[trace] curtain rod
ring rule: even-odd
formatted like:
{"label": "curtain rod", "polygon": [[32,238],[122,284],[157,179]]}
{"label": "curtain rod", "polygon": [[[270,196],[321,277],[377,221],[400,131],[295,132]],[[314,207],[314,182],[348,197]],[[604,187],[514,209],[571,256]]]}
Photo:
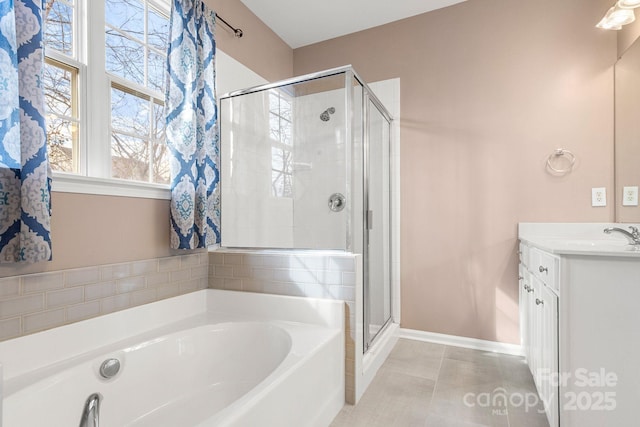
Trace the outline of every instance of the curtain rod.
{"label": "curtain rod", "polygon": [[215,13],[216,18],[218,19],[233,31],[236,38],[240,38],[243,36],[243,32],[240,28],[235,28],[219,15]]}

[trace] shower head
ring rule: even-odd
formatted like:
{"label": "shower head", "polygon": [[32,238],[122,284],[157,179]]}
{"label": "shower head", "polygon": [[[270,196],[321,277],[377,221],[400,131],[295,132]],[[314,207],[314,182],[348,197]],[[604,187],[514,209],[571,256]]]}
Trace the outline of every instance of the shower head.
{"label": "shower head", "polygon": [[320,118],[322,121],[326,121],[325,122],[330,120],[330,114],[334,114],[335,113],[335,109],[334,107],[330,107],[323,112],[321,113]]}

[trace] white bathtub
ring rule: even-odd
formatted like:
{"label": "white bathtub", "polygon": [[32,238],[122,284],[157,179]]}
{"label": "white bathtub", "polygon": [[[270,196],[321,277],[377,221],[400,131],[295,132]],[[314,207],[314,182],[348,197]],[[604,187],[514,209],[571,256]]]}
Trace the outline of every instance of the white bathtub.
{"label": "white bathtub", "polygon": [[[102,427],[141,426],[171,427],[210,426],[327,426],[344,404],[344,315],[342,302],[214,290],[205,290],[0,343],[0,362],[4,369],[2,425],[6,427],[53,426],[78,426],[86,398],[96,392],[103,396],[100,406],[100,422]],[[106,358],[118,358],[122,367],[116,377],[106,380],[99,375],[100,365]]]}

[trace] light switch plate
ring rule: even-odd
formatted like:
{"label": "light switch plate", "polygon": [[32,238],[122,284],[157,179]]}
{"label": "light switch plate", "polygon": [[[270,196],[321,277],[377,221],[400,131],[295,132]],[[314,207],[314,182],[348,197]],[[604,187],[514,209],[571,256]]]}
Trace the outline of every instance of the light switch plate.
{"label": "light switch plate", "polygon": [[592,188],[592,206],[595,207],[601,207],[606,206],[606,188],[602,187],[603,188]]}
{"label": "light switch plate", "polygon": [[628,186],[623,188],[623,203],[622,201],[623,206],[638,206],[638,186]]}

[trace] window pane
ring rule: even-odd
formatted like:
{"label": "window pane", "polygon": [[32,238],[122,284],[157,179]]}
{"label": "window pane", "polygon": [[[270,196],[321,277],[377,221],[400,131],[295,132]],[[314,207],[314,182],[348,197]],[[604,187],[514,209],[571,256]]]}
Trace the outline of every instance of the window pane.
{"label": "window pane", "polygon": [[148,100],[121,90],[112,87],[111,94],[111,121],[113,129],[139,135],[146,138],[150,135],[149,104]]}
{"label": "window pane", "polygon": [[57,171],[76,172],[74,165],[74,152],[75,141],[77,137],[77,128],[74,122],[58,118],[50,115],[47,119],[47,144],[49,160],[52,169]]}
{"label": "window pane", "polygon": [[113,132],[112,135],[112,177],[117,178],[144,181],[149,181],[149,144],[145,140]]}
{"label": "window pane", "polygon": [[272,196],[277,197],[285,197],[289,198],[293,197],[292,182],[292,176],[278,171],[272,171]]}
{"label": "window pane", "polygon": [[280,105],[280,116],[290,122],[292,121],[291,104],[285,100],[283,99],[282,98]]}
{"label": "window pane", "polygon": [[277,93],[278,92],[270,92],[269,95],[269,106],[270,112],[275,113],[273,114],[278,114],[279,110],[279,97]]}
{"label": "window pane", "polygon": [[105,18],[107,23],[121,30],[141,41],[144,41],[144,8],[142,3],[138,0],[105,0]]}
{"label": "window pane", "polygon": [[272,147],[272,169],[278,171],[283,171],[284,165],[284,152],[283,150],[278,148]]}
{"label": "window pane", "polygon": [[160,93],[164,93],[165,82],[166,80],[165,75],[166,63],[166,59],[164,55],[159,55],[152,51],[149,53],[148,62],[148,88],[162,92]]}
{"label": "window pane", "polygon": [[292,126],[290,122],[282,118],[280,120],[280,141],[285,144],[288,145],[292,145],[291,130]]}
{"label": "window pane", "polygon": [[270,114],[269,118],[270,134],[272,139],[276,141],[280,141],[280,134],[279,119],[278,115]]}
{"label": "window pane", "polygon": [[45,43],[48,48],[53,48],[66,55],[73,56],[73,7],[59,0],[49,0],[45,3],[44,14],[45,23],[44,32],[44,37]]}
{"label": "window pane", "polygon": [[157,144],[153,144],[152,161],[153,173],[153,177],[152,181],[156,183],[168,184],[170,180],[169,159],[169,151],[167,145],[164,143],[159,143]]}
{"label": "window pane", "polygon": [[143,45],[128,39],[115,31],[107,29],[106,34],[106,70],[118,76],[136,83],[144,84],[144,63],[145,49]]}
{"label": "window pane", "polygon": [[169,19],[150,8],[148,18],[148,43],[162,52],[165,52],[167,48],[167,40],[169,32]]}
{"label": "window pane", "polygon": [[153,138],[156,142],[165,142],[165,125],[164,106],[154,102],[153,105],[153,116],[151,134]]}
{"label": "window pane", "polygon": [[71,71],[63,69],[49,63],[45,63],[43,78],[44,83],[47,112],[63,116],[73,117],[72,92],[72,75]]}

